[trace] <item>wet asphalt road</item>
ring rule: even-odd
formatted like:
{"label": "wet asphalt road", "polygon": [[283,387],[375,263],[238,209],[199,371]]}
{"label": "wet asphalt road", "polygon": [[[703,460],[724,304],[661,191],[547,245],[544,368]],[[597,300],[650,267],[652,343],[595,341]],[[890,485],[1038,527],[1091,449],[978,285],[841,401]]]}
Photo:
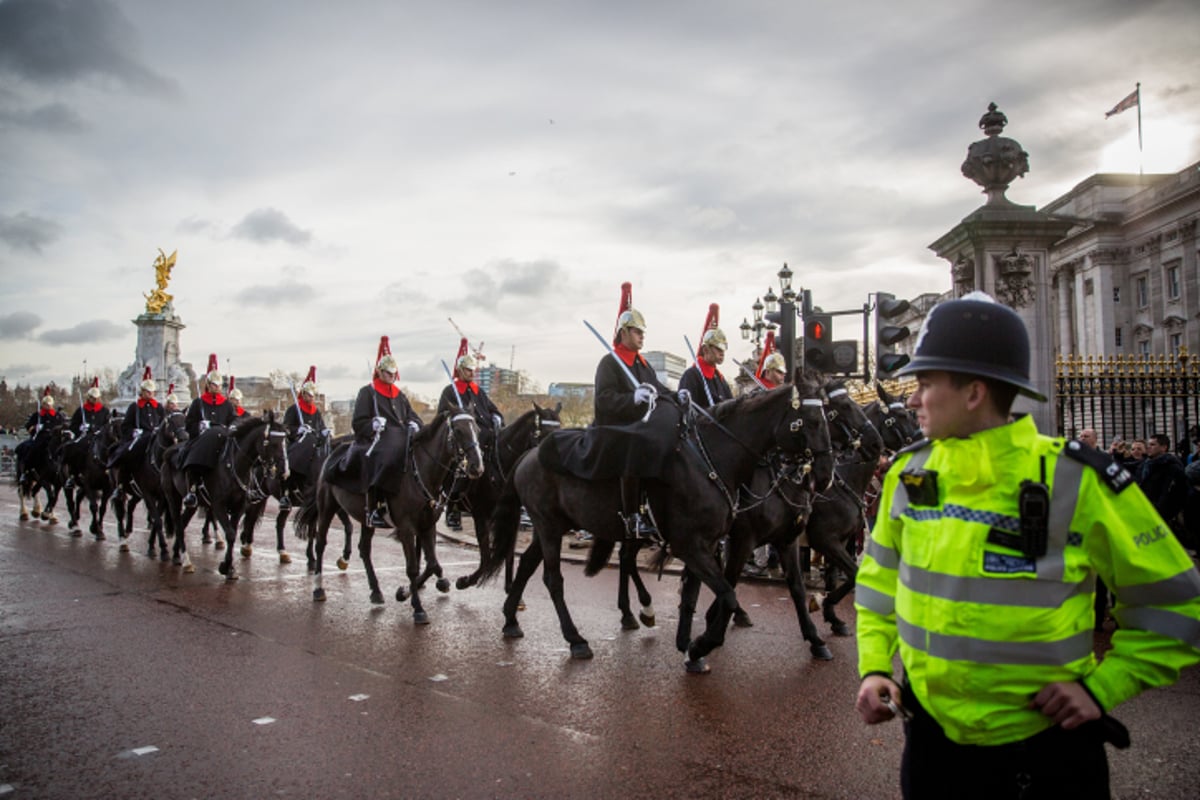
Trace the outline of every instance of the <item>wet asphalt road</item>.
{"label": "wet asphalt road", "polygon": [[[402,552],[390,539],[376,539],[376,562],[388,603],[373,607],[357,556],[347,572],[338,572],[327,552],[326,604],[313,604],[300,543],[288,537],[294,563],[281,566],[262,526],[253,558],[238,561],[240,580],[227,583],[215,570],[221,553],[201,544],[194,524],[189,539],[196,574],[145,557],[141,528],[132,553],[119,553],[112,524],[106,541],[69,537],[65,524],[18,523],[14,493],[0,488],[0,798],[367,798],[625,798],[894,798],[902,737],[898,722],[868,729],[853,712],[855,641],[827,636],[836,660],[816,663],[800,639],[793,610],[780,584],[760,581],[739,587],[739,598],[757,625],[732,631],[704,677],[686,674],[673,642],[677,577],[653,583],[659,627],[623,633],[615,607],[615,571],[586,580],[577,564],[566,565],[567,601],[596,654],[592,661],[571,661],[540,578],[530,585],[520,641],[501,638],[501,587],[424,594],[431,625],[413,626],[410,607],[391,598],[404,577]],[[1145,695],[1120,710],[1135,739],[1134,749],[1112,755],[1115,797],[1195,798],[1200,781],[1200,751],[1195,734],[1200,712],[1200,674],[1190,669],[1177,686]],[[438,554],[450,578],[468,573],[477,562],[476,551],[443,541]],[[840,609],[844,620],[854,618],[849,601]]]}

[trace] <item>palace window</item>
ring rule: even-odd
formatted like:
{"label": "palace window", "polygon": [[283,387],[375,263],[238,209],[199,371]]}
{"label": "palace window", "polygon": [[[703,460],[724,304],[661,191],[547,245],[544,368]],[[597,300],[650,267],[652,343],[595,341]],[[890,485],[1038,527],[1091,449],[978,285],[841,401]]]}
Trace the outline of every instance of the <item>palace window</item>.
{"label": "palace window", "polygon": [[1116,347],[1118,348],[1122,347],[1122,330],[1119,326],[1115,330],[1115,337],[1114,342]]}
{"label": "palace window", "polygon": [[1140,356],[1150,356],[1150,343],[1148,339],[1142,340],[1137,343],[1137,351]]}
{"label": "palace window", "polygon": [[1135,278],[1135,290],[1137,305],[1138,308],[1146,308],[1149,304],[1149,295],[1148,278],[1145,274]]}
{"label": "palace window", "polygon": [[1113,302],[1119,304],[1121,301],[1121,294],[1119,285],[1113,288]]}
{"label": "palace window", "polygon": [[1178,355],[1182,346],[1182,333],[1173,333],[1169,335],[1169,355]]}
{"label": "palace window", "polygon": [[1168,299],[1173,300],[1177,300],[1181,297],[1180,264],[1177,262],[1166,267],[1165,275],[1166,289]]}

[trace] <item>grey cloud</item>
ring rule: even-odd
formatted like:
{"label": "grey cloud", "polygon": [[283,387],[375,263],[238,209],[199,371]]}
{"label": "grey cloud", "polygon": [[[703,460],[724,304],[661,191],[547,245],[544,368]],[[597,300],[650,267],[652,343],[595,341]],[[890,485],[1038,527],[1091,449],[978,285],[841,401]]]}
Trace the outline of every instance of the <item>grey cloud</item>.
{"label": "grey cloud", "polygon": [[18,311],[0,317],[0,339],[19,339],[28,338],[32,331],[40,325],[42,320],[38,315],[27,311]]}
{"label": "grey cloud", "polygon": [[120,338],[126,336],[128,332],[127,326],[118,325],[107,320],[92,320],[80,323],[70,328],[45,331],[37,336],[38,340],[50,345],[79,344]]}
{"label": "grey cloud", "polygon": [[11,380],[19,380],[27,375],[33,375],[51,370],[51,365],[40,363],[36,364],[30,363],[16,363],[0,369],[0,374]]}
{"label": "grey cloud", "polygon": [[235,298],[238,305],[273,307],[306,303],[312,299],[316,293],[313,287],[307,284],[295,282],[282,282],[278,284],[248,286],[238,292]]}
{"label": "grey cloud", "polygon": [[84,119],[70,107],[62,103],[52,103],[30,110],[8,110],[0,109],[0,123],[8,123],[15,126],[43,132],[72,134],[86,131],[88,126]]}
{"label": "grey cloud", "polygon": [[297,226],[281,211],[270,207],[257,209],[251,212],[232,229],[233,236],[261,243],[268,243],[276,240],[298,245],[306,245],[312,240],[312,233]]}
{"label": "grey cloud", "polygon": [[445,380],[445,374],[439,359],[435,357],[422,362],[407,362],[400,367],[400,380],[403,385],[412,382],[420,383],[431,382]]}
{"label": "grey cloud", "polygon": [[464,275],[468,290],[465,298],[441,305],[447,308],[461,307],[464,302],[468,307],[496,309],[505,298],[535,299],[561,291],[565,273],[557,262],[546,260],[523,262],[506,259],[490,263],[485,269],[471,270]]}
{"label": "grey cloud", "polygon": [[176,231],[181,233],[194,234],[202,234],[215,232],[217,228],[216,224],[212,221],[192,216],[181,220],[176,226]]}
{"label": "grey cloud", "polygon": [[135,30],[116,4],[105,0],[8,0],[0,4],[0,68],[35,82],[44,84],[65,83],[94,76],[112,77],[131,89],[163,95],[173,94],[178,90],[174,82],[158,74],[127,54],[136,51],[137,38]]}
{"label": "grey cloud", "polygon": [[1166,87],[1160,94],[1163,99],[1190,94],[1195,88],[1190,84],[1184,84]]}
{"label": "grey cloud", "polygon": [[61,227],[53,221],[33,216],[23,211],[15,215],[0,215],[0,239],[15,249],[23,249],[38,253],[42,253],[42,248],[50,244],[59,238]]}

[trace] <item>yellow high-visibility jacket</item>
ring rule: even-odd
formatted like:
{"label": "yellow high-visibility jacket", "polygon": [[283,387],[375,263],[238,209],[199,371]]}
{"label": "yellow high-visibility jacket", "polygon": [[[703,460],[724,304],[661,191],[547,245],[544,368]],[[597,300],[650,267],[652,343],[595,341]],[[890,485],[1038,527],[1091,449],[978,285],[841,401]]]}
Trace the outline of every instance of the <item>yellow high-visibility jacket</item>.
{"label": "yellow high-visibility jacket", "polygon": [[[879,510],[857,578],[856,601],[860,675],[891,672],[896,649],[915,694],[951,740],[964,744],[996,745],[1021,740],[1051,726],[1051,719],[1027,706],[1036,693],[1051,682],[1081,680],[1107,712],[1145,689],[1173,683],[1182,669],[1200,660],[1200,575],[1184,549],[1127,474],[1076,443],[1039,435],[1030,417],[962,439],[942,439],[900,456],[886,476]],[[1018,496],[1022,480],[1042,481],[1042,457],[1050,496],[1048,552],[1038,559],[1025,558],[1019,546]],[[1099,576],[1116,596],[1115,616],[1120,625],[1102,662],[1093,655],[1094,587]]]}

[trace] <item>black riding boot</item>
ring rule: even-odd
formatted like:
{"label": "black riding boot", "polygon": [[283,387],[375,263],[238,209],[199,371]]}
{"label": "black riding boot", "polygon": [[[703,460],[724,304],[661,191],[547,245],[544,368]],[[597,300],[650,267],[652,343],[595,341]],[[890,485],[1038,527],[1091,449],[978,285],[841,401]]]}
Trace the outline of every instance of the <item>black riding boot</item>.
{"label": "black riding boot", "polygon": [[389,517],[388,510],[386,503],[378,498],[374,490],[369,490],[367,494],[367,505],[368,513],[365,522],[367,526],[377,529],[391,529],[393,525]]}
{"label": "black riding boot", "polygon": [[636,478],[627,478],[621,478],[621,485],[623,516],[626,526],[626,539],[644,541],[661,544],[662,538],[642,510],[641,501],[640,481]]}

